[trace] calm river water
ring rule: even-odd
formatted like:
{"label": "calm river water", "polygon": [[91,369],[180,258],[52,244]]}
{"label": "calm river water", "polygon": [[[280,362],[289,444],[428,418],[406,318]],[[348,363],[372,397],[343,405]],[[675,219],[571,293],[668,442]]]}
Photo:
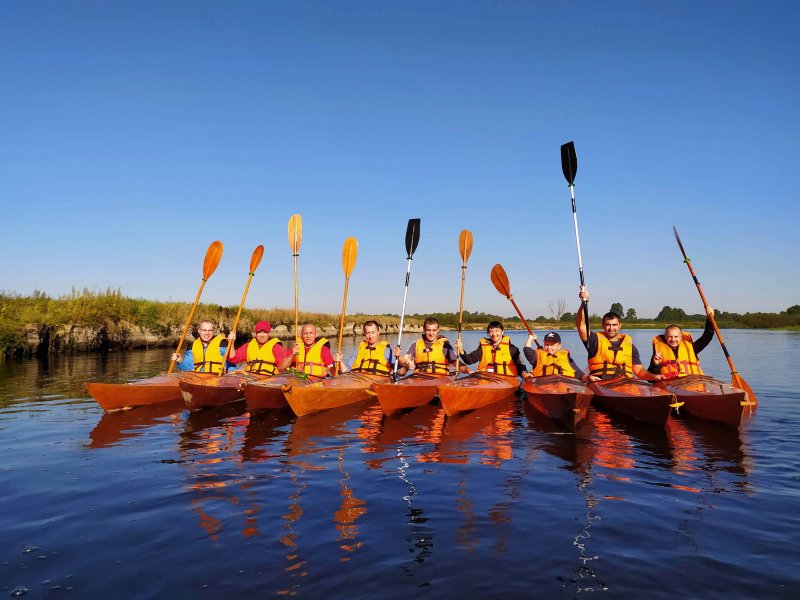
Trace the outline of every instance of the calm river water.
{"label": "calm river water", "polygon": [[[362,404],[299,418],[284,410],[250,417],[242,404],[191,414],[172,404],[105,414],[82,389],[85,380],[121,381],[162,372],[170,350],[0,363],[0,532],[0,592],[34,598],[221,598],[243,593],[255,598],[288,595],[310,598],[552,598],[594,594],[606,597],[733,598],[795,598],[800,591],[800,476],[797,469],[800,392],[793,378],[800,349],[799,333],[724,331],[727,346],[762,403],[738,432],[703,422],[676,419],[666,430],[629,424],[594,409],[575,435],[566,434],[520,399],[448,420],[438,406],[428,406],[398,417],[384,418],[377,404]],[[701,355],[707,374],[731,378],[717,342]],[[653,332],[635,331],[634,339],[647,361]],[[573,331],[562,337],[581,365],[586,362]],[[477,345],[478,333],[464,335],[468,351]],[[525,334],[514,332],[511,339],[521,347]]]}

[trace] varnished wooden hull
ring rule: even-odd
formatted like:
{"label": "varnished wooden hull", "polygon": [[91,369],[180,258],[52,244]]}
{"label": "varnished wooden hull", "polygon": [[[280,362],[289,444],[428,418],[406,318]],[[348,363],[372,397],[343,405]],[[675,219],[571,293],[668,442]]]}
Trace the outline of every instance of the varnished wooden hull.
{"label": "varnished wooden hull", "polygon": [[657,386],[675,395],[678,400],[684,403],[680,410],[698,418],[719,422],[731,427],[739,428],[743,414],[745,408],[750,409],[752,405],[747,402],[745,392],[728,384],[708,376],[700,375],[691,375],[686,377],[658,382]]}
{"label": "varnished wooden hull", "polygon": [[665,427],[672,409],[680,406],[673,394],[665,390],[653,386],[642,380],[626,378],[617,378],[610,380],[590,383],[589,388],[594,392],[594,402],[605,409],[626,415],[640,421],[663,427]]}
{"label": "varnished wooden hull", "polygon": [[374,384],[373,388],[383,411],[387,415],[394,414],[402,410],[419,407],[429,403],[437,396],[437,390],[440,385],[444,385],[453,380],[449,375],[414,375],[393,383],[387,382]]}
{"label": "varnished wooden hull", "polygon": [[519,384],[519,380],[515,377],[509,377],[500,375],[484,373],[474,373],[438,387],[438,395],[447,416],[451,416],[483,407],[513,396]]}
{"label": "varnished wooden hull", "polygon": [[248,411],[252,414],[262,411],[289,408],[284,393],[284,387],[302,387],[314,382],[314,380],[306,380],[291,374],[280,374],[263,381],[248,383],[244,386],[244,396]]}
{"label": "varnished wooden hull", "polygon": [[388,376],[349,372],[338,377],[326,379],[306,386],[284,386],[284,395],[289,405],[298,417],[312,413],[367,400],[375,398],[375,393],[371,390],[373,384],[390,381]]}
{"label": "varnished wooden hull", "polygon": [[189,372],[184,371],[170,374],[164,374],[131,383],[117,384],[90,382],[85,383],[86,390],[104,410],[110,411],[158,403],[183,400],[179,385],[182,380],[191,381],[201,381],[207,378],[216,377],[212,374]]}
{"label": "varnished wooden hull", "polygon": [[593,394],[587,385],[574,378],[566,377],[562,375],[547,375],[524,382],[521,388],[525,391],[528,402],[541,413],[559,422],[572,429],[586,417]]}
{"label": "varnished wooden hull", "polygon": [[244,399],[243,387],[246,383],[264,380],[269,376],[255,374],[244,371],[235,371],[226,375],[209,378],[202,381],[180,381],[180,387],[181,393],[186,405],[189,410],[195,410],[219,406]]}

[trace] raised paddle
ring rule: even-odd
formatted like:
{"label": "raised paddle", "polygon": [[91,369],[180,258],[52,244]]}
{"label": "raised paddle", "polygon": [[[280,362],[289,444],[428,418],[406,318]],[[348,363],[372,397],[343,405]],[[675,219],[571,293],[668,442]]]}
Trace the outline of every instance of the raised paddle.
{"label": "raised paddle", "polygon": [[[205,283],[215,271],[220,261],[223,251],[223,244],[219,241],[213,241],[207,249],[203,265],[202,276],[202,281],[195,300],[190,311],[178,345],[174,354],[179,354],[185,340],[186,335],[191,324],[194,313],[200,299]],[[168,369],[168,373],[173,372],[175,365],[175,361],[173,358]]]}
{"label": "raised paddle", "polygon": [[[345,277],[345,282],[343,300],[338,339],[338,346],[337,353],[341,353],[344,323],[349,282],[350,275],[351,275],[357,259],[358,249],[358,243],[356,237],[349,237],[344,241],[342,256],[342,264]],[[338,363],[336,363],[334,369],[334,376],[338,376]]]}
{"label": "raised paddle", "polygon": [[[471,254],[473,243],[473,234],[468,230],[461,230],[459,237],[459,252],[462,259],[462,268],[460,300],[457,342],[457,346],[461,348],[461,342],[463,305],[465,286],[465,281],[467,265],[468,260]],[[458,379],[459,370],[460,354],[458,352],[457,357],[455,371],[455,379]]]}
{"label": "raised paddle", "polygon": [[[708,316],[711,321],[717,337],[731,370],[732,380],[732,385],[744,391],[747,395],[750,403],[757,405],[758,401],[754,393],[749,385],[738,373],[731,357],[727,349],[720,331],[712,314]],[[708,310],[709,305],[705,297],[698,279],[684,248],[678,233],[677,229],[673,226],[674,235],[684,258],[684,261],[688,268],[698,291],[705,309]]]}
{"label": "raised paddle", "polygon": [[[583,270],[577,216],[576,205],[574,191],[574,182],[577,171],[577,158],[574,143],[571,141],[561,146],[561,157],[562,169],[564,176],[568,183],[570,189],[578,258],[580,282],[581,287],[585,287],[584,274]],[[586,344],[588,349],[588,338],[590,333],[588,303],[582,301],[587,338]]]}
{"label": "raised paddle", "polygon": [[288,224],[288,237],[294,260],[294,314],[296,343],[300,343],[299,326],[298,291],[298,259],[300,246],[302,239],[302,219],[299,214],[295,214],[290,217]]}
{"label": "raised paddle", "polygon": [[[405,243],[407,254],[407,271],[405,279],[405,284],[403,302],[401,314],[397,345],[402,349],[401,344],[405,309],[409,284],[412,257],[418,245],[420,237],[420,219],[409,219],[406,234]],[[395,360],[393,378],[396,381],[399,360]]]}
{"label": "raised paddle", "polygon": [[[232,326],[231,331],[236,332],[240,317],[251,282],[260,263],[264,252],[264,246],[259,244],[255,249],[251,257],[247,282],[244,291],[235,319]],[[229,343],[226,348],[225,356],[223,362],[222,373],[224,373],[227,359],[230,353],[231,347],[234,344]]]}
{"label": "raised paddle", "polygon": [[[500,264],[496,264],[492,269],[490,274],[491,280],[498,292],[507,297],[511,302],[522,322],[529,334],[534,335],[532,330],[513,298],[511,292],[508,278],[504,269]],[[537,346],[539,346],[538,339],[537,341]]]}

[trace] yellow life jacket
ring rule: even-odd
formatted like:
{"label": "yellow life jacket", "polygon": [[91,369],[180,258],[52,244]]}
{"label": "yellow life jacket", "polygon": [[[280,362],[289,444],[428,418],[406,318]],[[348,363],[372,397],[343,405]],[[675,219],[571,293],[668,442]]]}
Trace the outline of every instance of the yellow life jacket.
{"label": "yellow life jacket", "polygon": [[598,344],[598,349],[596,354],[588,359],[588,366],[592,375],[598,376],[602,379],[609,379],[621,376],[633,378],[632,366],[632,351],[633,345],[629,335],[620,334],[621,341],[616,352],[612,350],[611,343],[604,332],[596,332]]}
{"label": "yellow life jacket", "polygon": [[[694,374],[703,374],[698,358],[694,350],[692,336],[684,331],[676,353],[666,342],[661,334],[653,338],[653,349],[654,353],[660,353],[662,357],[662,361],[660,365],[660,373],[669,379]],[[671,360],[666,358],[671,356],[675,358]]]}
{"label": "yellow life jacket", "polygon": [[254,337],[247,345],[246,370],[254,373],[274,375],[278,372],[278,367],[274,353],[274,346],[280,342],[277,338],[272,338],[260,346]]}
{"label": "yellow life jacket", "polygon": [[569,361],[570,355],[566,349],[559,350],[555,355],[547,353],[545,350],[536,348],[536,353],[537,361],[532,372],[533,377],[537,377],[555,374],[562,375],[569,377],[575,377],[575,369],[571,366]]}
{"label": "yellow life jacket", "polygon": [[220,352],[221,342],[227,338],[221,334],[216,336],[209,341],[208,345],[204,347],[200,338],[195,339],[192,345],[192,354],[194,362],[194,371],[219,374],[224,371],[222,363],[223,359]]}
{"label": "yellow life jacket", "polygon": [[482,356],[478,368],[479,371],[493,372],[501,375],[518,376],[517,366],[513,363],[510,351],[510,338],[507,336],[503,336],[496,349],[492,345],[491,341],[485,338],[480,340],[480,345],[482,352]]}
{"label": "yellow life jacket", "polygon": [[441,336],[431,344],[430,348],[427,347],[424,339],[417,340],[415,347],[415,355],[414,359],[415,365],[415,372],[438,374],[448,374],[448,362],[443,350],[444,344],[448,341],[446,337]]}
{"label": "yellow life jacket", "polygon": [[385,351],[389,342],[383,341],[377,342],[374,348],[370,349],[363,340],[359,346],[357,355],[352,367],[352,371],[387,375],[391,373],[391,364],[385,357]]}
{"label": "yellow life jacket", "polygon": [[328,371],[328,367],[323,362],[321,355],[322,349],[329,342],[325,337],[319,337],[306,352],[305,343],[300,342],[300,350],[295,360],[297,369],[311,376],[320,378],[325,377]]}

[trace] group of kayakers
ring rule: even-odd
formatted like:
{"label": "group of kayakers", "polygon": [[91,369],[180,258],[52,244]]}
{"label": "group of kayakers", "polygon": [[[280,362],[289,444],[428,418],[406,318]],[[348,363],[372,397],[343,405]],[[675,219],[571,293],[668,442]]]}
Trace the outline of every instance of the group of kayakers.
{"label": "group of kayakers", "polygon": [[[521,359],[519,350],[505,333],[502,323],[495,321],[488,324],[487,335],[472,352],[465,352],[458,338],[454,346],[441,334],[438,319],[425,319],[423,335],[412,343],[404,353],[399,346],[392,348],[388,342],[379,340],[381,326],[372,319],[363,324],[363,339],[346,362],[340,352],[333,354],[327,339],[318,336],[316,325],[307,323],[302,326],[298,341],[289,352],[277,338],[268,337],[272,326],[265,320],[255,324],[253,339],[236,349],[233,345],[237,334],[215,335],[215,324],[207,319],[198,324],[198,336],[184,356],[176,352],[172,357],[180,370],[219,373],[226,358],[226,344],[232,345],[227,354],[228,369],[244,363],[244,370],[259,374],[273,375],[290,369],[315,379],[349,371],[388,375],[397,370],[401,376],[410,372],[443,376],[456,369],[460,372],[470,373],[468,366],[478,362],[477,371],[527,379],[555,374],[576,378],[585,382],[624,377],[655,381],[702,373],[697,355],[708,345],[714,334],[711,319],[714,309],[709,307],[704,332],[696,342],[676,324],[668,326],[664,333],[653,338],[653,354],[648,368],[644,369],[638,350],[628,335],[620,332],[621,315],[609,311],[602,318],[602,331],[587,331],[584,312],[580,307],[576,314],[576,329],[588,352],[588,367],[586,373],[577,366],[569,351],[562,347],[559,332],[550,332],[545,335],[541,347],[535,334],[529,335],[523,353],[531,365],[530,372]],[[583,305],[589,301],[589,290],[582,286],[578,295]]]}

